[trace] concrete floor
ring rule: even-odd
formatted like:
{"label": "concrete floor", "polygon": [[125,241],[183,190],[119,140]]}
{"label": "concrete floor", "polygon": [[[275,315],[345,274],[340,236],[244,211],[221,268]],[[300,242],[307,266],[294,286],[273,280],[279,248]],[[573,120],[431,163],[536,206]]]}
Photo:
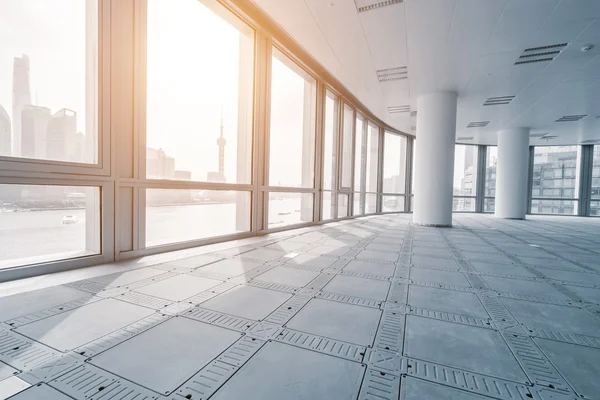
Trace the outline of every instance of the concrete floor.
{"label": "concrete floor", "polygon": [[[0,283],[0,354],[0,398],[25,399],[327,399],[600,399],[600,219],[531,216],[527,221],[499,220],[487,215],[458,214],[451,230],[411,226],[411,215],[385,215],[278,234],[237,243],[235,247],[206,247],[193,252],[169,254],[134,262],[74,271],[22,282]],[[14,294],[41,285],[46,287],[49,280],[56,286]]]}

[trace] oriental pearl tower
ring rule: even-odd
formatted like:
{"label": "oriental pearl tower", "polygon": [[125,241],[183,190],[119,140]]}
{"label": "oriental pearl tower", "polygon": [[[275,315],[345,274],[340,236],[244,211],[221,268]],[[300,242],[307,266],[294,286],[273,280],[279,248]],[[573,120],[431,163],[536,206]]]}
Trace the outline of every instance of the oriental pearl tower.
{"label": "oriental pearl tower", "polygon": [[223,136],[223,111],[221,108],[221,115],[220,132],[220,136],[217,140],[217,144],[219,148],[219,159],[218,172],[220,176],[224,178],[224,149],[226,144],[226,140]]}

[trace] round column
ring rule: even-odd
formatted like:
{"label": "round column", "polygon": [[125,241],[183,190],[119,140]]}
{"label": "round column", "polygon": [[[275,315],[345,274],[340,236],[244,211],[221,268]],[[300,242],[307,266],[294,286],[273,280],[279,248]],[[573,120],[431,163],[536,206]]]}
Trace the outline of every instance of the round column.
{"label": "round column", "polygon": [[495,214],[498,218],[516,219],[525,219],[527,208],[527,196],[529,161],[529,128],[516,128],[514,129],[502,130],[498,132],[497,164],[496,179]]}
{"label": "round column", "polygon": [[448,227],[452,225],[453,184],[457,102],[457,94],[453,92],[439,92],[418,97],[417,127],[415,157],[414,205],[413,220],[415,224],[430,226]]}

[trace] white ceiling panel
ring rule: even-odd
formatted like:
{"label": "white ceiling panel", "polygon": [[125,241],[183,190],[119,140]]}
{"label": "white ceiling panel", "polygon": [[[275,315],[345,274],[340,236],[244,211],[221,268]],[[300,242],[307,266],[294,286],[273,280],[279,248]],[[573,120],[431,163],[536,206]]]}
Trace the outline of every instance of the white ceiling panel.
{"label": "white ceiling panel", "polygon": [[[533,132],[546,132],[558,136],[553,143],[564,144],[594,137],[600,139],[600,95],[600,0],[406,0],[389,3],[378,0],[254,0],[335,76],[375,114],[398,129],[412,134],[415,121],[409,113],[389,114],[388,107],[410,105],[411,111],[416,111],[417,98],[423,94],[444,90],[458,91],[457,136],[474,136],[473,143],[495,144],[498,129],[523,126],[531,128]],[[379,81],[377,70],[407,66],[407,80]],[[570,123],[555,123],[556,119],[569,114],[589,114],[582,121]],[[507,104],[484,106],[486,99],[501,96],[516,96]],[[564,47],[537,50],[551,54],[534,57],[532,52],[524,49],[553,45],[567,43]],[[490,121],[488,126],[481,128],[465,128],[473,121]],[[518,61],[533,61],[541,57],[554,60],[514,65]],[[588,53],[580,50],[585,44],[594,46]],[[360,12],[358,8],[378,4],[375,8]]]}
{"label": "white ceiling panel", "polygon": [[515,50],[524,49],[533,36],[534,37],[541,28],[560,0],[510,0],[507,4],[486,49],[486,54]]}

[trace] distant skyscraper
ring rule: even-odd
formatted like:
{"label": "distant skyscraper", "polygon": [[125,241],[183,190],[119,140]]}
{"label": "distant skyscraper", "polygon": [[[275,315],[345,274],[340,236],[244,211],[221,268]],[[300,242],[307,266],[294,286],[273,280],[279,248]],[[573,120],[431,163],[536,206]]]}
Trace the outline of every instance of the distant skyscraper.
{"label": "distant skyscraper", "polygon": [[175,168],[174,170],[175,161],[173,157],[168,157],[163,149],[156,149],[148,147],[146,153],[146,157],[147,161],[146,166],[146,177],[152,179],[173,179],[175,176]]}
{"label": "distant skyscraper", "polygon": [[12,156],[21,156],[21,146],[22,142],[21,137],[21,113],[25,105],[31,105],[31,96],[29,72],[30,72],[29,61],[29,57],[23,53],[23,57],[15,57],[13,64],[13,94],[12,98],[13,102],[12,107],[13,124],[12,143]]}
{"label": "distant skyscraper", "polygon": [[47,158],[53,160],[70,161],[77,162],[81,161],[81,155],[77,148],[77,114],[75,111],[63,108],[52,115],[48,128],[47,139]]}
{"label": "distant skyscraper", "polygon": [[11,122],[10,118],[8,114],[2,105],[0,105],[0,156],[11,156]]}
{"label": "distant skyscraper", "polygon": [[50,121],[52,117],[50,109],[45,107],[40,107],[32,105],[24,105],[20,112],[20,156],[28,158],[47,158],[47,152],[48,130]]}

